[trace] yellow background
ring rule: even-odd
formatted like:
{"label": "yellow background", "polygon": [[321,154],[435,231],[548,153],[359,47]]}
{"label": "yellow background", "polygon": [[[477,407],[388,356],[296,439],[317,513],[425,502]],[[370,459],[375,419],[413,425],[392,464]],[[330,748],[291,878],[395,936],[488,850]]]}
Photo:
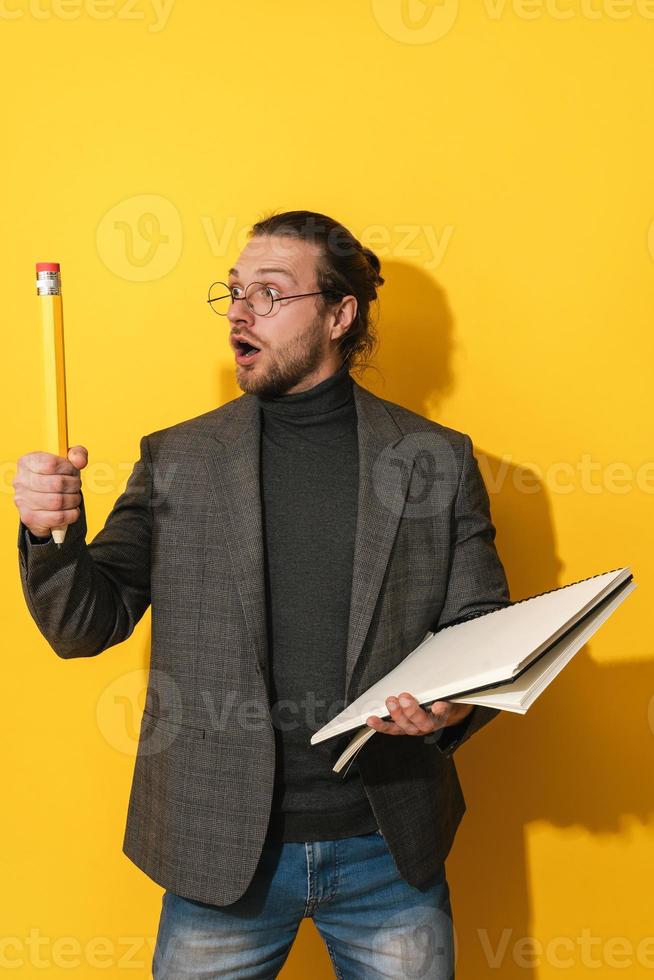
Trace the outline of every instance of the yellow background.
{"label": "yellow background", "polygon": [[[42,638],[22,601],[15,548],[18,523],[11,483],[19,455],[43,447],[38,305],[34,287],[34,262],[61,261],[64,292],[70,443],[87,445],[91,461],[83,474],[90,538],[100,529],[138,454],[139,436],[214,408],[238,394],[224,324],[203,302],[210,282],[225,275],[251,223],[270,208],[321,210],[346,224],[383,259],[378,367],[359,381],[377,393],[472,435],[489,489],[500,551],[515,599],[628,563],[640,586],[524,718],[503,714],[455,756],[469,808],[447,863],[458,944],[458,979],[645,976],[654,969],[654,923],[651,918],[653,693],[651,621],[653,464],[651,399],[654,215],[652,132],[654,5],[646,0],[490,0],[474,3],[404,1],[230,4],[175,0],[168,9],[141,0],[4,0],[1,13],[4,146],[2,252],[5,355],[2,366],[3,694],[2,967],[21,977],[54,976],[148,976],[162,892],[120,853],[149,645],[149,611],[128,642],[92,660],[60,661]],[[304,921],[282,976],[333,976],[313,923]]]}

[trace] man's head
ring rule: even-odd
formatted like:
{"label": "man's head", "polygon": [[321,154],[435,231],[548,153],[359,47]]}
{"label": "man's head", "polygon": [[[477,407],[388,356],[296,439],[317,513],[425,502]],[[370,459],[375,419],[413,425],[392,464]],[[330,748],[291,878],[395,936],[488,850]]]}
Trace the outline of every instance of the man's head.
{"label": "man's head", "polygon": [[[237,382],[243,391],[265,397],[302,391],[312,387],[331,375],[346,361],[359,369],[377,344],[369,308],[377,296],[377,287],[383,283],[378,256],[362,246],[346,228],[327,216],[315,212],[294,211],[265,217],[250,229],[250,238],[229,274],[228,284],[233,293],[229,309],[230,339],[237,361]],[[261,283],[262,287],[254,287],[259,302],[273,306],[266,316],[251,310],[243,296],[250,283]],[[258,352],[247,358],[241,353],[237,337],[258,348]]]}

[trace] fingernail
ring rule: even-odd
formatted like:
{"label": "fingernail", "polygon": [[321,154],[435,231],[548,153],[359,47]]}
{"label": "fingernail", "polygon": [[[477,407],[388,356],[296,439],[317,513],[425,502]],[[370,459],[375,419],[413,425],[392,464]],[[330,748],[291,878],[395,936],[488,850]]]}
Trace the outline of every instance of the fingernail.
{"label": "fingernail", "polygon": [[400,697],[399,701],[402,706],[405,707],[409,706],[411,704],[411,700],[408,698],[404,697]]}
{"label": "fingernail", "polygon": [[387,701],[389,708],[393,709],[393,710],[397,708],[398,704],[397,700],[394,698],[388,698]]}

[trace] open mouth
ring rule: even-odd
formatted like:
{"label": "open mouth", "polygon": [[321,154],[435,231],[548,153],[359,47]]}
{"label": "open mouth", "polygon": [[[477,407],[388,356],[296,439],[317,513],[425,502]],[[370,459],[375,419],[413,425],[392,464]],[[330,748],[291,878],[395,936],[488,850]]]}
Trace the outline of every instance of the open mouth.
{"label": "open mouth", "polygon": [[237,360],[241,361],[246,360],[250,360],[256,356],[260,351],[260,349],[255,347],[244,341],[236,341],[235,347]]}

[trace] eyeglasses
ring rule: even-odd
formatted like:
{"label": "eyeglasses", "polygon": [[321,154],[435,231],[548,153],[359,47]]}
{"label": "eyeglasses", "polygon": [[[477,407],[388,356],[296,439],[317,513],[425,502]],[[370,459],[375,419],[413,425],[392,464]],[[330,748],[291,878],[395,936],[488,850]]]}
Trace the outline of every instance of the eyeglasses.
{"label": "eyeglasses", "polygon": [[336,297],[342,295],[332,290],[324,290],[287,296],[273,296],[273,290],[263,283],[257,282],[250,283],[241,296],[234,293],[241,288],[236,286],[230,288],[228,284],[220,281],[212,284],[209,288],[209,297],[207,301],[210,305],[212,310],[219,315],[226,316],[232,303],[240,299],[244,299],[250,310],[258,316],[266,316],[271,312],[276,302],[287,299],[324,294],[330,294]]}

